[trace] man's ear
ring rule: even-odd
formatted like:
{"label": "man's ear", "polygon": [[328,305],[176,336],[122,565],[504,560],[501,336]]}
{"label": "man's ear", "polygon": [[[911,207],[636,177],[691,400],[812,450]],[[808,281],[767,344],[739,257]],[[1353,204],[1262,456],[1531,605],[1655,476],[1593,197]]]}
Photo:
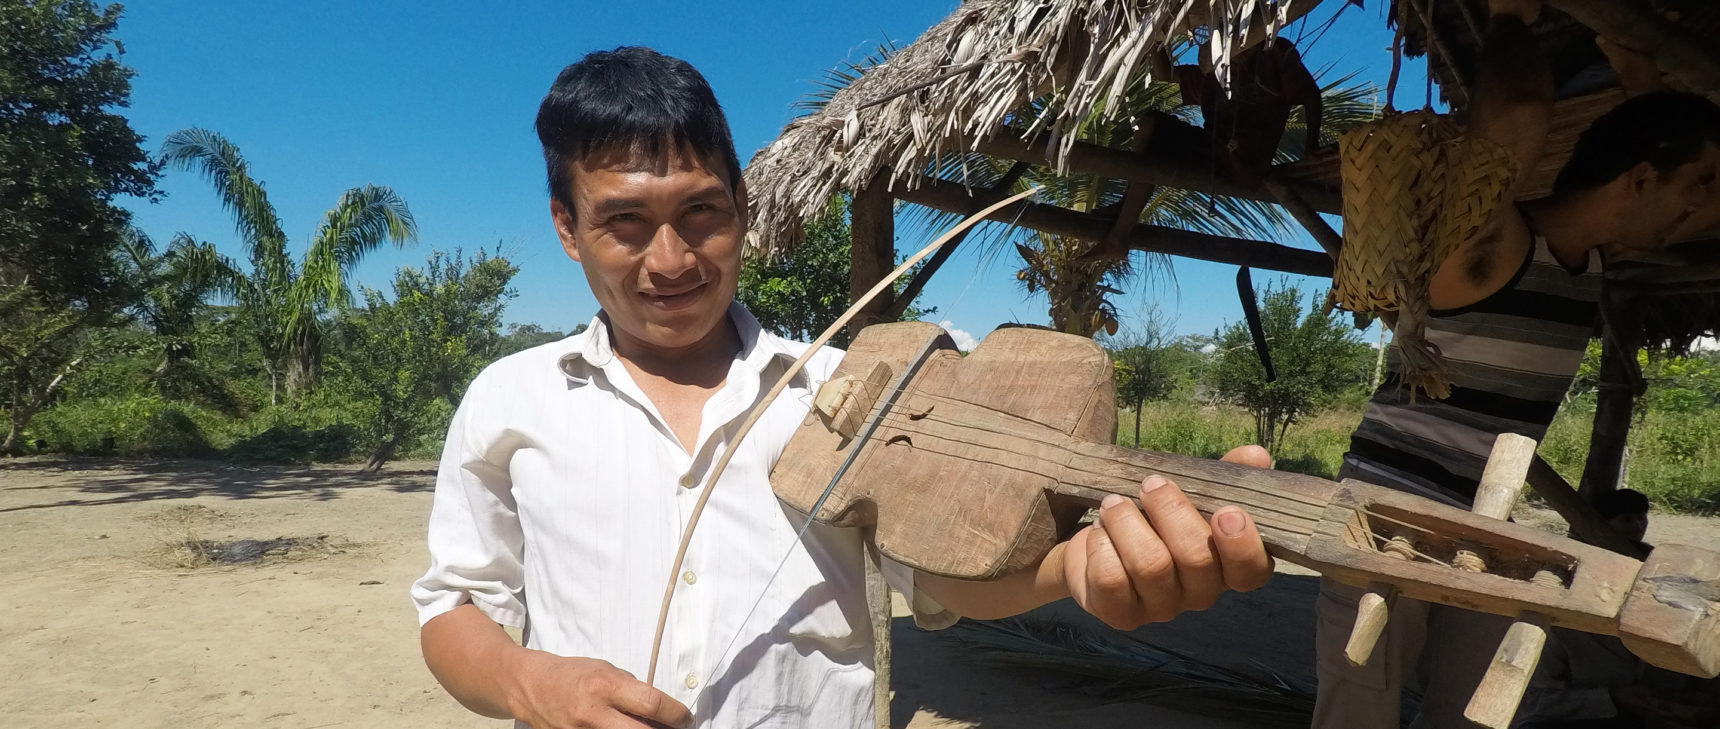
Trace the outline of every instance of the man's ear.
{"label": "man's ear", "polygon": [[1647,162],[1639,162],[1625,173],[1629,182],[1628,187],[1633,196],[1638,199],[1646,197],[1648,184],[1658,179],[1658,170],[1651,164]]}
{"label": "man's ear", "polygon": [[574,218],[571,212],[558,200],[552,199],[549,204],[553,223],[564,252],[575,262],[580,262],[580,255],[574,230]]}

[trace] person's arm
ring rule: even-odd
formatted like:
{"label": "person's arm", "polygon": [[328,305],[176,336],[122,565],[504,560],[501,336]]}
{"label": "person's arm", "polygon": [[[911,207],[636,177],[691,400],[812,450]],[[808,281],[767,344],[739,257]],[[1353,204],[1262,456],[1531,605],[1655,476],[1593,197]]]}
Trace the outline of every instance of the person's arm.
{"label": "person's arm", "polygon": [[573,727],[621,727],[679,726],[691,721],[686,708],[661,692],[600,660],[564,657],[519,646],[499,625],[525,626],[524,539],[509,470],[510,440],[498,434],[506,431],[495,374],[488,369],[473,381],[450,423],[439,468],[428,527],[431,567],[411,588],[412,597],[418,607],[421,625],[420,643],[427,667],[457,701],[478,714],[498,718],[516,718],[538,729]]}
{"label": "person's arm", "polygon": [[1474,303],[1506,286],[1528,256],[1533,239],[1512,202],[1517,199],[1541,158],[1551,126],[1554,88],[1550,64],[1528,27],[1539,12],[1539,0],[1489,0],[1490,21],[1483,41],[1468,123],[1468,136],[1497,144],[1509,153],[1518,172],[1491,220],[1479,235],[1459,245],[1432,276],[1428,293],[1435,308],[1450,308]]}
{"label": "person's arm", "polygon": [[430,619],[421,629],[421,645],[427,666],[448,692],[465,707],[486,717],[518,719],[538,729],[559,729],[563,727],[651,727],[650,722],[673,727],[691,726],[691,716],[687,708],[666,694],[602,660],[564,657],[519,646],[497,625],[470,603]]}
{"label": "person's arm", "polygon": [[[1178,487],[1160,478],[1149,478],[1144,485],[1137,509],[1122,497],[1108,498],[1096,521],[1056,547],[1034,568],[996,581],[970,582],[917,573],[914,584],[944,607],[967,618],[992,619],[1018,614],[1063,597],[1073,597],[1083,608],[1113,627],[1131,629],[1145,623],[1169,620],[1185,610],[1208,608],[1226,589],[1250,590],[1265,584],[1273,569],[1252,519],[1238,506],[1219,509],[1210,522],[1199,514]],[[1233,450],[1224,460],[1266,468],[1271,461],[1263,449],[1251,446]]]}

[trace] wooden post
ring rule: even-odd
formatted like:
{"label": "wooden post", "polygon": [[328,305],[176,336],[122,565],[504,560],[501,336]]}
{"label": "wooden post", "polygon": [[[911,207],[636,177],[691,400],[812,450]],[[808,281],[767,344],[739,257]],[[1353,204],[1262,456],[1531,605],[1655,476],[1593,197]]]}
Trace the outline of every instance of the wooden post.
{"label": "wooden post", "polygon": [[[893,198],[887,189],[887,180],[881,173],[865,188],[854,192],[850,209],[851,242],[850,301],[857,300],[893,270],[895,257],[893,218]],[[866,327],[883,321],[882,313],[891,307],[893,297],[880,295],[859,312],[850,325],[850,331],[857,332]]]}
{"label": "wooden post", "polygon": [[865,580],[868,610],[874,638],[874,729],[891,729],[891,666],[892,656],[891,625],[893,612],[890,589],[883,576],[881,557],[872,539],[868,537],[865,541]]}
{"label": "wooden post", "polygon": [[1599,387],[1596,398],[1597,404],[1589,450],[1578,492],[1591,503],[1599,495],[1619,488],[1635,399],[1639,393],[1640,373],[1636,358],[1642,344],[1643,332],[1634,297],[1610,294],[1603,298],[1604,319]]}

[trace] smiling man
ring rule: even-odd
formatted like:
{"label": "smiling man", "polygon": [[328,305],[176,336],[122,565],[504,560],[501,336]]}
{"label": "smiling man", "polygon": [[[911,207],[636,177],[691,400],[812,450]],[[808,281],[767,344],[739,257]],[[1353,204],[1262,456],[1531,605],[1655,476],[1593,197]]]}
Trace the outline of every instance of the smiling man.
{"label": "smiling man", "polygon": [[[497,361],[474,381],[449,427],[429,525],[431,568],[413,587],[426,663],[451,694],[473,711],[542,728],[679,726],[860,728],[872,726],[872,640],[863,591],[863,552],[859,530],[802,524],[770,490],[769,472],[842,353],[823,349],[784,395],[769,403],[749,439],[731,442],[739,423],[807,346],[772,336],[734,299],[747,221],[746,193],[726,122],[706,82],[690,65],[641,47],[592,54],[561,72],[541,106],[536,124],[548,169],[551,217],[565,252],[580,264],[601,310],[585,333]],[[1128,628],[1210,605],[1225,589],[1253,589],[1272,571],[1252,519],[1233,506],[1204,519],[1174,485],[1154,477],[1143,484],[1138,502],[1111,496],[1094,524],[1058,547],[1037,567],[992,583],[955,582],[886,564],[887,573],[925,621],[1007,616],[1068,595],[1113,626]],[[654,686],[644,682],[661,594],[683,528],[716,460],[731,447],[737,453],[712,493],[680,574]],[[1264,466],[1265,452],[1252,447],[1231,458]],[[513,643],[500,624],[525,629],[525,646]]]}

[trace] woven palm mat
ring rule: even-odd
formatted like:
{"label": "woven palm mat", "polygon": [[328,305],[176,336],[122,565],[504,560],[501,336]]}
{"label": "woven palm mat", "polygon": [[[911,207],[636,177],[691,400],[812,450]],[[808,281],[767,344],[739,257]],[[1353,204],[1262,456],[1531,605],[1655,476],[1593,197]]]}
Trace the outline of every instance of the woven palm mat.
{"label": "woven palm mat", "polygon": [[1332,302],[1348,311],[1395,312],[1394,339],[1402,355],[1401,383],[1440,399],[1449,396],[1449,383],[1441,352],[1425,339],[1424,326],[1429,309],[1427,288],[1433,274],[1455,250],[1488,231],[1488,225],[1505,200],[1517,170],[1507,150],[1485,139],[1466,137],[1445,117],[1426,110],[1391,114],[1344,134],[1339,140],[1344,242],[1333,278]]}

